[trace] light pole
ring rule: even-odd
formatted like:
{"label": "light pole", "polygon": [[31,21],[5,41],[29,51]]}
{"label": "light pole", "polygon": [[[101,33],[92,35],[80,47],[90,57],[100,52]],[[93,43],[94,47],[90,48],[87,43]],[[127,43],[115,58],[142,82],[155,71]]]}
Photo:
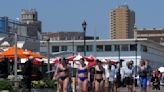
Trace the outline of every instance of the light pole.
{"label": "light pole", "polygon": [[75,41],[74,37],[75,38],[74,36],[72,40],[73,40],[72,46],[73,44],[72,48],[73,56],[74,54],[74,39]]}
{"label": "light pole", "polygon": [[[137,46],[137,38],[135,41],[135,57],[136,61],[135,59],[136,63],[136,68],[137,66],[137,49],[138,51]],[[137,72],[137,67],[136,69],[136,74]]]}
{"label": "light pole", "polygon": [[17,48],[17,32],[15,32],[15,41],[14,54],[14,62],[15,60],[14,65],[14,70],[15,82],[15,86],[17,86],[17,56],[18,58],[17,53],[18,53]]}
{"label": "light pole", "polygon": [[48,50],[47,54],[48,60],[48,64],[47,68],[48,72],[48,78],[50,78],[50,38],[48,38],[47,41],[47,46]]}
{"label": "light pole", "polygon": [[[135,59],[136,64],[134,65],[136,65],[135,68],[136,69],[135,72],[135,77],[137,77],[137,69],[138,71],[137,67],[138,69],[137,62],[137,53],[138,49],[137,46],[138,48],[137,44],[138,46],[137,42],[138,42],[136,38],[135,43],[135,57],[136,61]],[[135,87],[137,84],[137,79],[135,79]]]}
{"label": "light pole", "polygon": [[87,24],[85,20],[84,20],[82,24],[83,29],[84,33],[83,37],[84,35],[84,56],[86,56],[86,30]]}
{"label": "light pole", "polygon": [[120,45],[118,45],[118,50],[119,62],[120,60]]}

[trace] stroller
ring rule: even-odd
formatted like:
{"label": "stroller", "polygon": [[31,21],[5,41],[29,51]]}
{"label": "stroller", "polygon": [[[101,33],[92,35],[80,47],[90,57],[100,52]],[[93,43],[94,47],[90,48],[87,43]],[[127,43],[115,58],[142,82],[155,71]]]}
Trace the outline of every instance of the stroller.
{"label": "stroller", "polygon": [[160,81],[158,77],[154,77],[151,79],[152,85],[152,89],[154,90],[157,89],[155,90],[160,90]]}

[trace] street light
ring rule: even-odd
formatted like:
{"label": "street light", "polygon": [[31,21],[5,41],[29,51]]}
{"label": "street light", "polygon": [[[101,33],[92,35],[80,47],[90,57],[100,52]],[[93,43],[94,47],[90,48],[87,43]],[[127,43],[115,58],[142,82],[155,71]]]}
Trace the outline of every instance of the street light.
{"label": "street light", "polygon": [[72,41],[73,39],[72,46],[72,50],[74,56],[74,43],[75,37],[73,37]]}
{"label": "street light", "polygon": [[48,60],[48,68],[47,66],[48,74],[48,78],[50,78],[50,38],[49,38],[45,41],[47,41],[47,46],[48,50],[47,54]]}
{"label": "street light", "polygon": [[84,33],[83,37],[84,35],[84,56],[86,56],[86,30],[87,24],[85,20],[84,20],[82,24],[83,29]]}
{"label": "street light", "polygon": [[[136,61],[135,59],[136,63],[136,65],[137,67],[137,49],[138,51],[137,46],[137,42],[138,42],[136,38],[135,43],[135,57]],[[137,68],[136,68],[136,72],[137,72]]]}
{"label": "street light", "polygon": [[[138,68],[137,63],[137,49],[138,51],[137,44],[138,46],[137,42],[138,42],[136,38],[135,43],[135,57],[136,61],[135,59],[136,64],[134,65],[136,65],[135,68],[136,69],[135,72],[135,78],[137,75],[137,69],[138,71],[137,66]],[[135,87],[137,84],[137,79],[135,79]]]}

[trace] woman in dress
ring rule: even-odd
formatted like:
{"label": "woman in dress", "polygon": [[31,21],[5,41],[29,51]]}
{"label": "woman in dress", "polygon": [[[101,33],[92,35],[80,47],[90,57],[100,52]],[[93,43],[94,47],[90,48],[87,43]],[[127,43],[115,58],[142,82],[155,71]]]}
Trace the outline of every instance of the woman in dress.
{"label": "woman in dress", "polygon": [[78,79],[77,77],[78,85],[80,88],[80,92],[88,92],[88,79],[89,75],[88,72],[88,68],[84,62],[84,61],[83,57],[81,60],[80,58],[80,64],[78,68],[77,69],[77,75]]}
{"label": "woman in dress", "polygon": [[103,90],[104,76],[105,71],[102,65],[102,62],[99,60],[95,60],[97,61],[97,65],[95,67],[95,74],[94,78],[95,86],[95,92],[102,92]]}
{"label": "woman in dress", "polygon": [[56,78],[58,79],[59,87],[59,92],[67,92],[69,81],[70,74],[69,73],[69,67],[67,65],[66,59],[64,58],[62,59],[61,60],[59,64],[58,64],[54,75],[53,79],[57,79]]}

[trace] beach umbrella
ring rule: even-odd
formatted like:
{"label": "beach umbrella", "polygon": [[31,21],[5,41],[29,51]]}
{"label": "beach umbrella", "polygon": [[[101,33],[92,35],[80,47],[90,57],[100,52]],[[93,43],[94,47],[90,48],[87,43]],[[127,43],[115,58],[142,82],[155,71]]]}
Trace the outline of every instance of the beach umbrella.
{"label": "beach umbrella", "polygon": [[[71,65],[72,67],[77,68],[80,64],[79,60],[83,58],[83,59],[86,61],[83,63],[88,64],[88,62],[85,62],[88,60],[88,58],[84,56],[82,56],[79,54],[77,55],[76,55],[66,58]],[[70,62],[71,61],[73,62]]]}
{"label": "beach umbrella", "polygon": [[78,61],[83,58],[84,60],[89,61],[93,61],[91,59],[85,56],[81,56],[79,53],[78,55],[76,55],[66,58],[67,60],[72,61]]}
{"label": "beach umbrella", "polygon": [[24,53],[24,56],[25,54],[27,58],[31,56],[33,56],[35,58],[46,58],[44,56],[34,53],[33,52],[29,50],[26,50],[22,53]]}
{"label": "beach umbrella", "polygon": [[[14,58],[15,52],[15,47],[10,47],[9,49],[1,53],[1,57],[2,56],[9,58]],[[25,51],[23,49],[19,48],[17,48],[17,54],[18,58],[27,58],[27,57],[24,53]]]}
{"label": "beach umbrella", "polygon": [[66,58],[67,60],[72,61],[74,60],[74,57],[75,59],[77,55],[76,55]]}
{"label": "beach umbrella", "polygon": [[97,64],[96,59],[92,56],[87,57],[88,60],[86,61],[89,61],[87,66],[90,67],[95,66]]}
{"label": "beach umbrella", "polygon": [[92,56],[88,56],[90,57],[85,57],[85,60],[89,62],[94,62],[96,59]]}
{"label": "beach umbrella", "polygon": [[95,59],[94,61],[90,62],[89,61],[87,66],[90,67],[95,66],[97,63]]}
{"label": "beach umbrella", "polygon": [[53,59],[53,63],[57,64],[58,63],[61,61],[59,59],[55,59],[54,61]]}
{"label": "beach umbrella", "polygon": [[62,51],[58,52],[52,54],[56,57],[69,54],[73,54],[75,52],[69,51]]}
{"label": "beach umbrella", "polygon": [[41,65],[42,63],[43,62],[37,59],[35,59],[32,61],[34,64]]}
{"label": "beach umbrella", "polygon": [[102,60],[104,64],[114,64],[112,65],[117,64],[120,62],[116,61],[113,61],[109,59],[104,59]]}

